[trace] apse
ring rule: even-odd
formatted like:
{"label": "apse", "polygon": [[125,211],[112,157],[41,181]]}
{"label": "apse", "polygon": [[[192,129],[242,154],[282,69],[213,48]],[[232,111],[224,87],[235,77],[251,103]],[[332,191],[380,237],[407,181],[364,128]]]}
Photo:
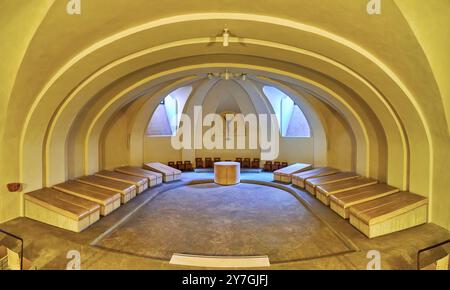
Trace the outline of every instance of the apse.
{"label": "apse", "polygon": [[[209,268],[366,269],[368,251],[379,249],[385,269],[412,269],[416,266],[411,256],[435,248],[418,268],[439,268],[446,264],[450,206],[448,169],[450,136],[448,32],[450,5],[445,1],[382,1],[356,0],[347,2],[294,0],[253,2],[176,0],[90,1],[6,1],[0,9],[0,51],[4,59],[0,76],[0,149],[0,227],[8,238],[0,238],[0,262],[8,260],[8,268],[22,267],[25,256],[29,268],[65,268],[67,252],[82,247],[91,261],[79,266],[96,269],[119,267],[145,269],[187,267]],[[24,252],[7,256],[18,249],[8,239],[24,240]]]}

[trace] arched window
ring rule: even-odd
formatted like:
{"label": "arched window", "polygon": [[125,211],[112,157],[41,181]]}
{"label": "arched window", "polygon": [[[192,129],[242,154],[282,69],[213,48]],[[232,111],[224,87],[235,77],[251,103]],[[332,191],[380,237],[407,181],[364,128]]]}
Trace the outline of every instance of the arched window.
{"label": "arched window", "polygon": [[163,99],[154,112],[147,129],[147,136],[171,136],[175,135],[179,126],[180,118],[187,100],[190,95],[192,91],[191,85],[186,87],[182,87],[172,92]]}
{"label": "arched window", "polygon": [[281,133],[281,137],[311,137],[310,127],[306,118],[304,114],[301,110],[299,106],[295,104],[293,100],[287,95],[280,90],[274,87],[270,86],[264,86],[263,91],[266,96],[271,104],[277,118]]}

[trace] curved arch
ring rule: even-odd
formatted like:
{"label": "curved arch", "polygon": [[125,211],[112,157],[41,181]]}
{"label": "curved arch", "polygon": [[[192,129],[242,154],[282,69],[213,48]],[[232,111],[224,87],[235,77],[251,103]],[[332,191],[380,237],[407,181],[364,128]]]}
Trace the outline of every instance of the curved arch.
{"label": "curved arch", "polygon": [[[177,69],[166,72],[162,72],[156,77],[161,77],[167,74],[171,74],[175,72],[185,71],[189,71],[202,68],[223,67],[250,69],[262,72],[266,71],[276,74],[285,76],[302,82],[308,83],[322,89],[335,98],[341,101],[335,104],[340,108],[340,104],[346,104],[346,102],[338,95],[331,90],[316,82],[306,78],[287,72],[267,67],[253,66],[247,65],[226,63],[214,64],[208,64],[194,65],[183,67],[178,67]],[[119,101],[121,98],[132,90],[151,81],[156,76],[152,76],[143,80],[112,98],[109,102],[109,105]],[[92,132],[94,127],[100,126],[94,121],[97,120],[101,117],[102,113],[97,113],[97,115],[90,124],[90,130],[85,136],[84,141],[86,153],[89,150],[97,150],[97,147],[93,145],[89,147],[90,132]],[[361,117],[356,117],[352,115],[357,113],[348,104],[345,105],[349,115],[360,124],[361,136],[365,136],[363,140],[368,141],[368,136],[366,131],[364,128],[364,122],[362,122]],[[361,160],[359,160],[363,165],[359,170],[360,173],[368,175],[369,170],[368,163],[368,155],[365,154],[366,149],[363,149],[364,154],[360,156]],[[106,111],[108,106],[103,109]],[[94,130],[99,131],[99,128]]]}
{"label": "curved arch", "polygon": [[[246,42],[251,43],[251,41],[249,40],[245,40]],[[22,164],[23,162],[23,155],[22,157]],[[236,40],[231,40],[234,41],[238,41]],[[335,38],[334,40],[336,40]],[[208,40],[209,42],[209,39]],[[348,44],[348,43],[347,42],[347,44]],[[22,144],[23,144],[23,143],[22,142]]]}

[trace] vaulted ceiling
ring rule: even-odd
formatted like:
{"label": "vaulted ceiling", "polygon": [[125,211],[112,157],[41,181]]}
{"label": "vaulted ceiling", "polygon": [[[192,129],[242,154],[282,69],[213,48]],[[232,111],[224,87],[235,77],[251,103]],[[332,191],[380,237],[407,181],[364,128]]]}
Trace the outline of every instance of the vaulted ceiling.
{"label": "vaulted ceiling", "polygon": [[[16,180],[26,184],[25,191],[51,184],[64,178],[68,146],[76,146],[85,174],[98,170],[99,151],[102,133],[119,110],[135,110],[129,132],[139,140],[143,125],[162,97],[174,89],[192,83],[198,84],[192,98],[202,98],[212,85],[206,73],[227,69],[248,73],[252,81],[242,84],[249,96],[257,96],[263,83],[273,85],[295,97],[298,103],[308,106],[319,121],[317,101],[337,111],[348,123],[356,139],[357,171],[367,175],[376,175],[383,171],[389,183],[430,197],[432,201],[432,219],[440,224],[448,226],[449,217],[440,200],[448,207],[450,200],[446,196],[450,181],[439,174],[449,166],[449,85],[447,81],[450,67],[442,62],[449,47],[449,2],[434,0],[430,1],[406,0],[384,1],[381,15],[368,15],[365,9],[367,0],[323,1],[292,0],[252,1],[147,0],[117,1],[104,0],[82,1],[82,15],[67,15],[65,1],[50,1],[8,0],[0,3],[0,49],[4,59],[0,76],[2,85],[0,93],[0,133],[5,141],[2,145],[2,184]],[[1,191],[0,199],[15,210],[2,211],[1,220],[20,215],[21,199]],[[231,32],[230,45],[224,48],[221,33],[226,27]],[[130,157],[130,162],[140,162],[137,148]],[[148,105],[144,111],[140,110],[143,103]],[[430,26],[435,33],[427,33]]]}

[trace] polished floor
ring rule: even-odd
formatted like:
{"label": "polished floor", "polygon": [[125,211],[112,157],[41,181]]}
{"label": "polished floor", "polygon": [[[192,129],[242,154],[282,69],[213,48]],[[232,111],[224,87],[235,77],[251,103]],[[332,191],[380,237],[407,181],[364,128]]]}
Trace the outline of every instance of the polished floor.
{"label": "polished floor", "polygon": [[303,206],[294,196],[283,190],[267,186],[252,184],[242,184],[226,187],[208,183],[176,188],[163,193],[146,205],[109,235],[95,244],[101,247],[139,256],[165,260],[169,260],[174,253],[211,256],[268,256],[271,263],[304,260],[348,252],[352,250],[324,223]]}
{"label": "polished floor", "polygon": [[169,259],[172,252],[203,254],[264,254],[270,257],[272,264],[271,269],[366,269],[368,261],[367,254],[369,250],[377,250],[381,253],[383,269],[415,269],[417,250],[447,240],[450,236],[448,231],[434,224],[428,224],[380,238],[368,239],[348,223],[307,193],[290,186],[271,182],[273,175],[265,173],[243,173],[243,181],[251,180],[252,184],[244,183],[236,187],[222,188],[209,183],[213,175],[209,173],[186,173],[180,181],[160,186],[147,191],[109,216],[104,218],[83,233],[78,234],[59,229],[24,218],[20,218],[0,225],[3,229],[25,238],[25,256],[33,261],[39,269],[65,269],[68,262],[67,253],[72,250],[80,251],[82,269],[179,269],[188,268],[169,264]]}

